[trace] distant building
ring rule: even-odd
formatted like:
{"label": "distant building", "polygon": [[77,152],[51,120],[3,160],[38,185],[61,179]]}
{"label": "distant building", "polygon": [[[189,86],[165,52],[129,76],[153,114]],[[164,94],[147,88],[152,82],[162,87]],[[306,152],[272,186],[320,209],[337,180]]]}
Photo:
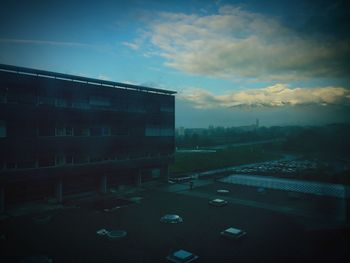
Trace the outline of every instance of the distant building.
{"label": "distant building", "polygon": [[196,134],[197,135],[203,135],[207,134],[207,129],[203,128],[187,128],[189,129],[185,129],[185,135],[190,136],[192,136]]}
{"label": "distant building", "polygon": [[54,195],[60,202],[65,195],[99,189],[103,194],[111,186],[117,187],[124,184],[137,183],[157,177],[167,177],[167,168],[174,158],[174,92],[170,91],[50,72],[4,65],[0,65],[0,176],[1,204],[15,202]]}
{"label": "distant building", "polygon": [[243,132],[249,132],[254,131],[256,130],[256,126],[257,125],[253,124],[252,125],[240,126],[235,129],[237,129]]}
{"label": "distant building", "polygon": [[183,127],[179,127],[178,130],[178,136],[184,136],[185,134],[185,128]]}
{"label": "distant building", "polygon": [[242,126],[236,127],[238,130],[245,132],[249,132],[256,131],[259,127],[259,119],[257,118],[255,122],[255,124]]}

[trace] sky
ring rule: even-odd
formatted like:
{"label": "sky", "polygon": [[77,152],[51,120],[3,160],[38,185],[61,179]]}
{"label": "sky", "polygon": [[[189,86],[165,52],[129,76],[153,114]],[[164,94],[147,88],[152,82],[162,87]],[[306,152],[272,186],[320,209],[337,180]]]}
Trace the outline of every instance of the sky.
{"label": "sky", "polygon": [[322,125],[332,123],[350,122],[350,34],[347,26],[350,21],[350,5],[345,1],[282,1],[266,1],[256,0],[238,1],[186,0],[170,1],[160,0],[138,1],[14,1],[2,1],[0,12],[0,63],[147,86],[177,91],[175,127],[199,128],[211,125],[228,127],[254,124],[258,117],[261,126],[284,125]]}

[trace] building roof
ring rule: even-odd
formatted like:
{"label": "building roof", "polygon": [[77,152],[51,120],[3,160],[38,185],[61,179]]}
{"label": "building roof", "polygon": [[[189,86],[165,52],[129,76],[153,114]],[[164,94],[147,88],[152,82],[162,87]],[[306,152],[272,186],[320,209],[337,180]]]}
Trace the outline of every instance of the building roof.
{"label": "building roof", "polygon": [[243,175],[236,174],[220,179],[221,182],[231,183],[235,184],[251,186],[267,188],[275,189],[280,190],[300,192],[322,196],[326,196],[342,198],[348,198],[349,187],[344,185],[331,183],[315,182],[302,180],[281,178],[277,178],[264,176],[254,175]]}
{"label": "building roof", "polygon": [[152,88],[148,87],[130,84],[98,79],[91,78],[60,73],[23,67],[14,66],[12,65],[0,64],[0,71],[28,75],[33,75],[38,77],[47,78],[51,78],[68,81],[73,81],[83,83],[108,87],[126,89],[139,91],[146,92],[158,93],[168,95],[172,95],[176,94],[176,91]]}

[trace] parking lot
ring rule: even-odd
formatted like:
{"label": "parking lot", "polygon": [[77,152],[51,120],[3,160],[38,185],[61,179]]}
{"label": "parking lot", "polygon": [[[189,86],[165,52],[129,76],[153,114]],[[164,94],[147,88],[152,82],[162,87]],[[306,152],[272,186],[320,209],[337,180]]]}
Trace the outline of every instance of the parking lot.
{"label": "parking lot", "polygon": [[262,174],[277,175],[280,177],[293,177],[297,175],[295,174],[306,172],[315,171],[319,167],[319,163],[315,161],[307,160],[275,160],[277,161],[272,161],[261,163],[247,167],[239,168],[232,170],[236,173],[249,174]]}

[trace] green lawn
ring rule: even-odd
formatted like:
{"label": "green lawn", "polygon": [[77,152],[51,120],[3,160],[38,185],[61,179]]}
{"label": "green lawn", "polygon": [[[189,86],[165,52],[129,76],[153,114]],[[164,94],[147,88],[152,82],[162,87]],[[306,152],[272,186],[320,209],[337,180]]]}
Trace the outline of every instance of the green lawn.
{"label": "green lawn", "polygon": [[175,160],[174,164],[170,166],[170,173],[175,174],[204,171],[214,169],[237,165],[246,164],[281,158],[281,155],[274,152],[269,151],[261,145],[254,146],[248,146],[236,147],[222,150],[212,153],[175,153]]}

